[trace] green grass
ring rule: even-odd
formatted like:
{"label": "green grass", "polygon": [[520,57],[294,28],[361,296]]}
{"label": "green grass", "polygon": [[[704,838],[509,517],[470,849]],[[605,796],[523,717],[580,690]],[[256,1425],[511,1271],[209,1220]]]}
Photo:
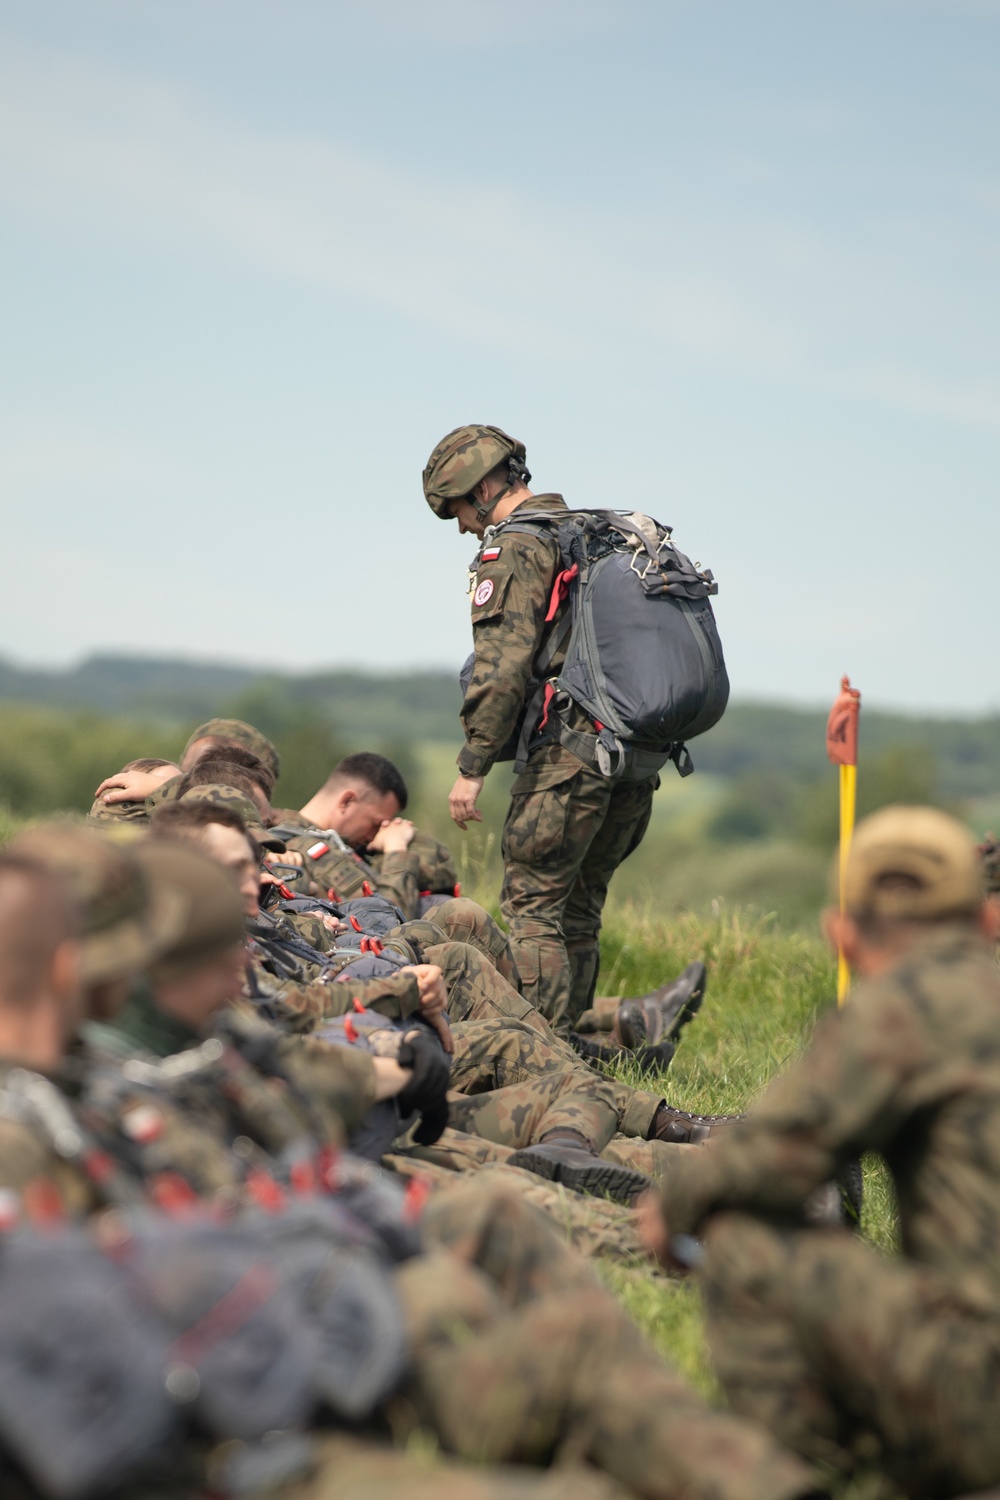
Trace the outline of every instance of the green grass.
{"label": "green grass", "polygon": [[[817,1015],[834,1002],[835,966],[820,938],[780,931],[774,922],[731,909],[706,920],[687,913],[663,920],[646,908],[625,904],[615,910],[604,933],[601,991],[606,994],[642,993],[677,972],[694,957],[702,957],[709,968],[708,990],[701,1011],[688,1028],[662,1087],[670,1101],[702,1113],[733,1112],[745,1109],[772,1078],[802,1051]],[[720,1399],[707,1353],[699,1292],[693,1281],[669,1279],[646,1269],[607,1264],[601,1267],[603,1277],[653,1342],[710,1399]],[[889,1179],[880,1162],[873,1158],[865,1162],[865,1205],[861,1232],[873,1244],[888,1251],[896,1247],[896,1218]],[[625,1065],[620,1075],[635,1083]]]}

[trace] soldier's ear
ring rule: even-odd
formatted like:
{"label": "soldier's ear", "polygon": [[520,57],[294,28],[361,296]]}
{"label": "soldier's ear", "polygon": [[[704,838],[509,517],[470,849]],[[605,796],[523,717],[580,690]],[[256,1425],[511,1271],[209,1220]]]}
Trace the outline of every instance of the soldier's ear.
{"label": "soldier's ear", "polygon": [[823,931],[833,952],[837,953],[842,950],[852,968],[856,967],[861,938],[856,922],[848,913],[843,913],[837,908],[832,906],[825,909],[822,916]]}
{"label": "soldier's ear", "polygon": [[978,916],[978,920],[980,928],[987,940],[994,944],[1000,943],[1000,895],[991,894],[984,901]]}

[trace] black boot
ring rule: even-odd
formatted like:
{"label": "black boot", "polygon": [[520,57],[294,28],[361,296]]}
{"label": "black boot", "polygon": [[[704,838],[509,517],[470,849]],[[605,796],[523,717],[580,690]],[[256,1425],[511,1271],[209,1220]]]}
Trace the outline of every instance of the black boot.
{"label": "black boot", "polygon": [[574,1191],[602,1196],[624,1204],[631,1204],[636,1197],[651,1186],[651,1180],[640,1172],[600,1157],[584,1140],[568,1133],[564,1136],[553,1135],[536,1144],[517,1151],[507,1160],[506,1165],[526,1169],[547,1180],[558,1183]]}
{"label": "black boot", "polygon": [[616,1029],[623,1046],[633,1050],[644,1043],[658,1044],[669,1038],[675,1038],[700,1008],[706,990],[707,972],[703,962],[693,961],[676,979],[643,996],[622,1000],[617,1012]]}

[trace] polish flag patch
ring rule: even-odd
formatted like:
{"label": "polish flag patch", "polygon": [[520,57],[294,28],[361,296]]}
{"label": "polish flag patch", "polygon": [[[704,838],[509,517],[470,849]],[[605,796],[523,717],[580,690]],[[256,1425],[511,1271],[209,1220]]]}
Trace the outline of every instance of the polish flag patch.
{"label": "polish flag patch", "polygon": [[330,847],[326,842],[319,841],[308,848],[306,852],[307,856],[314,860],[321,857],[330,851]]}
{"label": "polish flag patch", "polygon": [[498,546],[484,549],[481,555],[482,562],[490,562],[496,560],[500,557],[502,549]]}

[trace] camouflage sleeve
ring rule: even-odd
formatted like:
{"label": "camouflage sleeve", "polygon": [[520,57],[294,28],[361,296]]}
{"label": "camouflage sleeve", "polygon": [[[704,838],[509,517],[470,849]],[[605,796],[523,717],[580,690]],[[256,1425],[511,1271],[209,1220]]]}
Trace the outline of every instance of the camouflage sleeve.
{"label": "camouflage sleeve", "polygon": [[176,776],[162,783],[145,800],[145,804],[147,815],[151,816],[158,806],[177,799],[183,776],[179,771]]}
{"label": "camouflage sleeve", "polygon": [[60,1217],[77,1218],[90,1211],[96,1204],[85,1178],[59,1159],[38,1133],[25,1123],[4,1117],[0,1119],[0,1215],[13,1222],[23,1213],[32,1221],[50,1223]]}
{"label": "camouflage sleeve", "polygon": [[402,1019],[419,1011],[420,1005],[417,981],[411,973],[399,972],[386,977],[356,980],[351,978],[303,983],[277,980],[269,974],[262,975],[264,985],[269,991],[269,1000],[281,1025],[294,1032],[310,1032],[325,1019],[345,1014],[356,1008],[355,1001],[363,1007],[395,1019]]}
{"label": "camouflage sleeve", "polygon": [[486,775],[514,730],[523,706],[542,636],[559,557],[555,540],[534,534],[513,534],[504,539],[498,559],[480,564],[472,597],[472,620],[475,657],[471,680],[460,712],[466,739],[457,761],[461,774],[472,777]]}
{"label": "camouflage sleeve", "polygon": [[311,831],[285,839],[286,849],[302,854],[307,873],[325,895],[329,893],[332,900],[346,900],[372,892],[364,892],[364,885],[371,872],[364,862],[352,852],[345,851],[328,844],[317,834]]}
{"label": "camouflage sleeve", "polygon": [[823,1017],[803,1058],[771,1084],[743,1122],[674,1164],[662,1187],[663,1214],[672,1232],[694,1232],[709,1213],[726,1208],[746,1208],[770,1215],[801,1215],[804,1200],[845,1162],[868,1150],[880,1150],[894,1135],[913,1108],[914,1096],[926,1084],[934,1065],[933,1044],[906,995],[888,981],[875,981],[859,987],[844,1010]]}
{"label": "camouflage sleeve", "polygon": [[408,850],[388,853],[380,857],[375,891],[402,909],[407,919],[419,915],[420,897],[419,870],[419,854]]}

